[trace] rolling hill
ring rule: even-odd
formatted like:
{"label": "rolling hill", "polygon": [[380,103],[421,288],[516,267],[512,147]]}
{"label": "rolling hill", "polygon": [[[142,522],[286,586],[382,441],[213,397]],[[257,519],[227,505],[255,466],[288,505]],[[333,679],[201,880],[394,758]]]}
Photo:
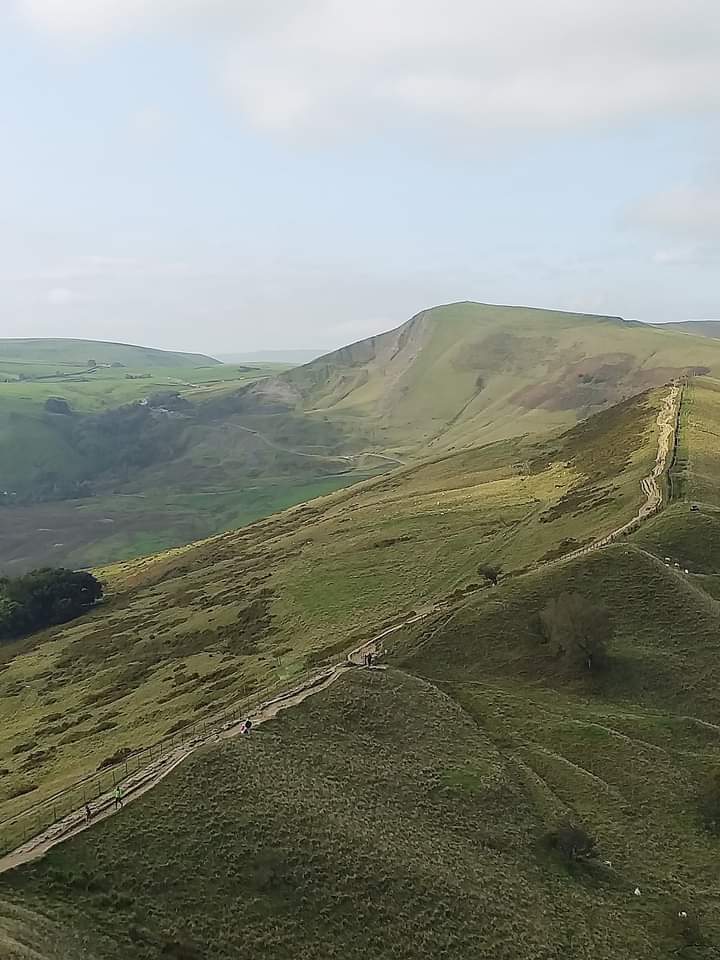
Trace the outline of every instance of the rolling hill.
{"label": "rolling hill", "polygon": [[248,394],[262,394],[270,401],[298,406],[310,417],[327,417],[351,435],[358,432],[381,449],[410,454],[453,448],[568,425],[610,404],[690,370],[720,374],[720,344],[620,318],[458,302],[424,311],[391,332],[356,343],[280,375],[278,382],[264,382],[249,388]]}
{"label": "rolling hill", "polygon": [[7,361],[28,364],[72,366],[82,369],[87,368],[87,360],[93,360],[98,364],[121,364],[128,367],[168,367],[177,368],[216,365],[220,361],[207,356],[111,342],[76,339],[29,338],[25,339],[0,338],[0,370]]}
{"label": "rolling hill", "polygon": [[720,321],[716,320],[688,320],[657,326],[674,331],[700,336],[709,337],[715,339],[720,339]]}
{"label": "rolling hill", "polygon": [[[457,303],[424,311],[393,331],[356,343],[296,368],[212,365],[196,366],[117,368],[39,368],[0,360],[0,372],[14,370],[0,386],[0,491],[8,491],[12,511],[0,510],[0,534],[9,547],[1,563],[11,573],[47,562],[84,566],[151,553],[251,521],[286,506],[402,464],[507,438],[568,428],[586,416],[682,373],[720,373],[720,342],[619,319],[524,308]],[[167,407],[167,397],[175,392],[183,401]],[[137,403],[157,398],[141,410]]]}
{"label": "rolling hill", "polygon": [[[44,859],[0,876],[0,942],[10,958],[50,960],[68,951],[85,960],[266,956],[436,957],[439,952],[529,960],[566,955],[625,960],[714,960],[720,950],[717,839],[703,820],[699,797],[709,774],[720,766],[716,681],[720,609],[711,589],[720,566],[718,492],[720,389],[714,379],[697,378],[685,388],[678,419],[680,430],[663,483],[669,507],[609,545],[583,554],[576,549],[620,527],[639,510],[657,451],[657,419],[668,390],[650,388],[564,431],[502,440],[440,455],[220,537],[105,571],[112,595],[104,607],[74,624],[4,648],[0,684],[3,841],[21,840],[23,823],[6,818],[32,806],[24,827],[46,823],[60,789],[109,760],[207,722],[221,710],[292,686],[390,624],[402,627],[385,641],[388,670],[347,670],[330,686],[246,737],[204,746],[157,787],[114,817],[54,849]],[[593,675],[568,671],[535,628],[546,601],[569,589],[610,607],[615,628],[606,670]],[[562,862],[548,845],[549,834],[566,820],[582,823],[597,839],[601,857],[589,864]],[[497,589],[479,581],[478,565],[491,560],[504,569]],[[113,783],[104,767],[81,788]]]}
{"label": "rolling hill", "polygon": [[[651,472],[657,453],[657,418],[667,391],[663,388],[626,401],[559,435],[501,441],[413,465],[318,499],[239,530],[155,556],[110,567],[101,573],[114,599],[76,623],[0,649],[8,659],[0,678],[0,766],[8,770],[0,784],[0,800],[10,812],[61,788],[120,749],[141,747],[192,721],[204,719],[225,704],[303,676],[356,641],[431,605],[486,591],[477,565],[491,560],[514,574],[578,549],[629,521],[645,500],[640,480]],[[43,742],[43,757],[28,767],[23,753],[33,755]]]}

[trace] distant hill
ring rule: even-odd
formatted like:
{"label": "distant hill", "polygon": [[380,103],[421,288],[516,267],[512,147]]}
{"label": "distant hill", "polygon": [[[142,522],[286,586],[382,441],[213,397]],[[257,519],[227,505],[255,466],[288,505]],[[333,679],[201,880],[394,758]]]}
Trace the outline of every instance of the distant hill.
{"label": "distant hill", "polygon": [[412,454],[420,450],[448,449],[568,425],[622,399],[688,371],[720,373],[720,345],[708,339],[693,338],[676,331],[612,317],[465,302],[439,306],[422,312],[394,330],[347,346],[269,380],[248,387],[248,400],[305,410],[306,415],[335,423],[349,436],[360,436],[375,449]]}
{"label": "distant hill", "polygon": [[720,339],[720,320],[687,320],[689,321],[676,322],[669,324],[654,324],[654,326],[679,332],[717,339]]}
{"label": "distant hill", "polygon": [[317,349],[279,349],[277,350],[263,350],[251,352],[241,352],[217,355],[217,359],[225,363],[275,363],[297,365],[305,364],[322,355],[324,351]]}
{"label": "distant hill", "polygon": [[14,361],[25,363],[69,364],[75,366],[86,364],[89,359],[99,364],[120,363],[129,367],[193,367],[219,364],[218,360],[201,354],[183,353],[121,343],[78,339],[50,338],[12,339],[1,338],[0,343],[0,361]]}

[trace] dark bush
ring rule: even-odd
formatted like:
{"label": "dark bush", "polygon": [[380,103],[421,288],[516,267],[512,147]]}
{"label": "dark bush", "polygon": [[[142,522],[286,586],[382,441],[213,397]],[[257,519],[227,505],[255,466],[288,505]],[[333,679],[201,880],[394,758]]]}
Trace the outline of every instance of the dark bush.
{"label": "dark bush", "polygon": [[568,862],[579,862],[594,859],[598,856],[596,841],[583,827],[567,822],[561,824],[555,829],[549,832],[546,836],[547,845],[553,850],[564,860]]}

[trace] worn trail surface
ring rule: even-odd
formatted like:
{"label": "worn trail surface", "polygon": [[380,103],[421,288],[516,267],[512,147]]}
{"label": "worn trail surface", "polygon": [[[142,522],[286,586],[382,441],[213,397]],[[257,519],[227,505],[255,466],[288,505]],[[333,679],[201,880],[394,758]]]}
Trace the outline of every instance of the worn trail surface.
{"label": "worn trail surface", "polygon": [[679,407],[682,395],[682,387],[677,383],[673,383],[657,417],[658,439],[656,459],[651,473],[641,480],[641,489],[646,498],[633,518],[600,539],[560,558],[561,561],[575,558],[608,545],[624,534],[636,529],[642,522],[657,513],[663,507],[663,494],[660,480],[667,468],[671,452],[674,446]]}
{"label": "worn trail surface", "polygon": [[[315,675],[283,693],[255,707],[248,715],[256,727],[272,719],[282,711],[300,704],[309,697],[325,690],[346,672],[362,662],[366,654],[378,655],[384,638],[408,625],[420,621],[434,612],[434,606],[397,624],[384,630],[349,653],[345,660]],[[55,846],[77,835],[118,812],[113,789],[104,793],[92,803],[93,818],[88,822],[84,807],[79,807],[0,859],[0,874],[26,863],[40,858]],[[119,782],[123,797],[123,807],[139,798],[152,789],[186,759],[199,749],[240,734],[241,724],[239,720],[228,722],[221,728],[187,741]]]}

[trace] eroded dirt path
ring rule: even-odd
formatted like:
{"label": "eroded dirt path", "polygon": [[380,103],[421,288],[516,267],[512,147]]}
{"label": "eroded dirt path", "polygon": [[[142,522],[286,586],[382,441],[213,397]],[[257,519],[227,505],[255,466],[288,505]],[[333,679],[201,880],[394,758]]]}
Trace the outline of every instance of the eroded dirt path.
{"label": "eroded dirt path", "polygon": [[664,400],[656,421],[658,429],[658,435],[656,459],[651,473],[641,480],[641,489],[646,498],[633,518],[600,539],[586,546],[563,556],[560,561],[576,558],[610,544],[619,537],[634,530],[645,520],[657,513],[663,507],[663,493],[660,480],[667,468],[674,445],[682,387],[678,382],[672,384],[668,393]]}
{"label": "eroded dirt path", "polygon": [[[42,857],[54,847],[116,814],[154,788],[185,760],[197,751],[212,744],[241,735],[242,719],[228,722],[211,732],[187,741],[118,783],[122,792],[123,807],[118,809],[115,800],[115,788],[92,800],[92,820],[87,820],[84,806],[77,808],[0,859],[0,874]],[[280,713],[325,690],[346,672],[363,663],[367,654],[379,655],[384,638],[429,616],[436,608],[432,606],[382,631],[349,652],[344,660],[320,672],[282,693],[251,709],[246,715],[255,728],[273,719]]]}

